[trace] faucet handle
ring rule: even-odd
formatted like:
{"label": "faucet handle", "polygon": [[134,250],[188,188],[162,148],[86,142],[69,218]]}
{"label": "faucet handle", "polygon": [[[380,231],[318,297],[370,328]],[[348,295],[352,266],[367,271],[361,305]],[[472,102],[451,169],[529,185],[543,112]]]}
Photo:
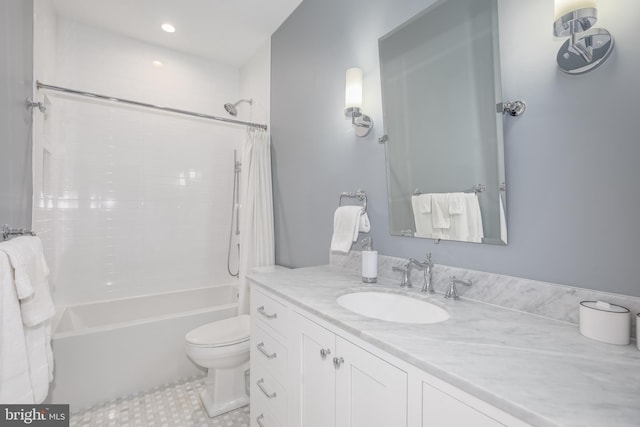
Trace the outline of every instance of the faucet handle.
{"label": "faucet handle", "polygon": [[426,255],[426,259],[427,263],[431,263],[432,254],[431,252],[427,252]]}
{"label": "faucet handle", "polygon": [[407,264],[403,267],[395,267],[397,266],[392,267],[393,272],[394,271],[401,272],[403,273],[400,286],[402,288],[406,287],[410,288],[413,287],[410,281],[410,276],[409,278],[411,262],[407,262]]}
{"label": "faucet handle", "polygon": [[451,299],[456,300],[460,299],[460,298],[457,292],[456,283],[460,283],[468,286],[472,285],[472,280],[462,280],[458,279],[454,276],[449,276],[449,288],[446,293],[445,296],[446,299]]}
{"label": "faucet handle", "polygon": [[393,266],[392,269],[392,271],[400,272],[403,273],[400,286],[403,287],[406,285],[407,273],[407,268],[405,267],[401,267]]}

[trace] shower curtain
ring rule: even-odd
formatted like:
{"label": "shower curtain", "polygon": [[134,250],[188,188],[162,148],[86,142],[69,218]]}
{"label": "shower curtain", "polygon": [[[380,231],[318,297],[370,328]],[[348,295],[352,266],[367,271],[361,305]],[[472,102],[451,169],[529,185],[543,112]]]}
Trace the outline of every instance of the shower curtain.
{"label": "shower curtain", "polygon": [[272,186],[270,146],[270,137],[266,131],[249,127],[243,148],[242,161],[241,186],[240,234],[239,284],[239,314],[249,314],[249,286],[246,276],[255,267],[273,265],[275,261]]}

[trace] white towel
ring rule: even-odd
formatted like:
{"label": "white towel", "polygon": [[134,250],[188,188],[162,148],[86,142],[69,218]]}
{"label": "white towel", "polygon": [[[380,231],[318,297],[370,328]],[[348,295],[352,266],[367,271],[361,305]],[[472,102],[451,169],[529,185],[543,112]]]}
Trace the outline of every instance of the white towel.
{"label": "white towel", "polygon": [[38,237],[31,237],[23,236],[3,243],[2,247],[9,257],[15,272],[17,289],[31,289],[27,295],[18,293],[20,300],[23,323],[27,326],[33,326],[43,322],[53,317],[55,313],[55,307],[51,297],[47,278],[50,273],[45,259],[41,241]]}
{"label": "white towel", "polygon": [[446,229],[450,228],[451,221],[450,220],[448,202],[448,193],[431,193],[431,213],[432,227],[435,228]]}
{"label": "white towel", "polygon": [[484,236],[481,213],[477,195],[474,193],[456,193],[461,201],[462,207],[461,214],[451,215],[450,239],[455,240],[481,243]]}
{"label": "white towel", "polygon": [[51,298],[47,277],[49,272],[45,259],[40,239],[36,237],[19,237],[0,244],[0,251],[8,256],[15,280],[14,284],[17,289],[23,289],[22,297],[16,293],[20,306],[20,319],[23,325],[23,339],[26,349],[32,396],[33,401],[28,403],[40,403],[47,397],[49,385],[53,378],[53,356],[51,346],[51,319],[55,313],[55,307]]}
{"label": "white towel", "polygon": [[449,193],[447,197],[448,207],[448,213],[451,215],[459,215],[463,213],[465,208],[465,202],[464,198],[466,193],[457,192],[459,193]]}
{"label": "white towel", "polygon": [[[370,221],[367,212],[363,212],[360,216],[359,224],[358,228],[358,232],[369,233],[371,228],[370,223]],[[358,236],[356,234],[356,240],[353,241],[356,241]]]}
{"label": "white towel", "polygon": [[[430,194],[423,194],[419,195],[413,195],[411,198],[412,209],[414,218],[415,228],[415,237],[431,238],[433,234],[433,228],[431,222],[431,210],[430,206],[431,198]],[[429,201],[429,212],[424,212],[425,199]]]}
{"label": "white towel", "polygon": [[334,218],[334,230],[331,242],[331,251],[346,253],[350,251],[353,242],[357,241],[363,208],[359,206],[341,206],[335,211]]}
{"label": "white towel", "polygon": [[507,241],[507,232],[506,217],[502,194],[500,192],[499,197],[499,205],[500,213],[499,217],[500,221],[500,233],[501,239],[505,244]]}
{"label": "white towel", "polygon": [[418,205],[420,214],[421,213],[431,213],[431,194],[422,194],[417,196]]}
{"label": "white towel", "polygon": [[[26,346],[24,328],[21,317],[19,300],[16,291],[16,284],[14,278],[14,271],[8,256],[0,249],[0,401],[4,404],[35,404],[31,383],[31,379],[29,371],[29,359]],[[0,243],[0,247],[5,244]]]}

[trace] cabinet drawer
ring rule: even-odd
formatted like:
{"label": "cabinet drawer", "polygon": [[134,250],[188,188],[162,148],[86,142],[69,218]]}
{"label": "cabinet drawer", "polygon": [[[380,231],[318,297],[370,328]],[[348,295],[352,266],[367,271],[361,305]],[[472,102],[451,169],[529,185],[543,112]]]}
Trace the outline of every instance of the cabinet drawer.
{"label": "cabinet drawer", "polygon": [[251,342],[250,359],[266,369],[266,371],[274,377],[282,379],[286,378],[287,372],[287,348],[279,342],[261,327],[254,323],[251,334]]}
{"label": "cabinet drawer", "polygon": [[270,297],[262,293],[254,291],[251,296],[251,313],[252,319],[258,319],[278,333],[283,336],[287,336],[287,307]]}
{"label": "cabinet drawer", "polygon": [[251,398],[250,415],[250,426],[253,427],[285,427],[273,414],[265,405],[263,399],[255,399]]}
{"label": "cabinet drawer", "polygon": [[284,378],[277,380],[263,368],[262,363],[255,363],[252,368],[251,377],[251,397],[252,401],[261,401],[261,407],[264,407],[279,420],[285,420],[287,415],[287,395],[285,387],[280,382],[284,382]]}

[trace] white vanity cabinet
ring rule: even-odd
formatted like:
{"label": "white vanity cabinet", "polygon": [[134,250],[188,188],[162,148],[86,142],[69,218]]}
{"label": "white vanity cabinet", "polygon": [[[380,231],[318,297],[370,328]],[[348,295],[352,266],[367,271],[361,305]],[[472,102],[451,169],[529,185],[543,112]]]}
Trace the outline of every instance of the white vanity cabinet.
{"label": "white vanity cabinet", "polygon": [[299,314],[295,313],[289,318],[292,323],[290,344],[291,382],[291,406],[290,419],[292,427],[346,427],[407,426],[407,373],[379,358]]}
{"label": "white vanity cabinet", "polygon": [[458,389],[443,381],[423,372],[418,372],[411,375],[409,409],[410,427],[458,427],[462,426],[485,427],[531,427],[530,425]]}
{"label": "white vanity cabinet", "polygon": [[268,295],[258,292],[251,292],[251,312],[250,389],[250,413],[251,427],[287,427],[288,397],[286,384],[289,369],[287,344],[288,338],[288,329],[287,325],[288,309],[285,305]]}
{"label": "white vanity cabinet", "polygon": [[252,329],[251,334],[251,427],[500,427],[532,427],[520,420],[470,395],[324,320],[320,319],[295,305],[286,302],[264,289],[253,286],[251,296]]}

